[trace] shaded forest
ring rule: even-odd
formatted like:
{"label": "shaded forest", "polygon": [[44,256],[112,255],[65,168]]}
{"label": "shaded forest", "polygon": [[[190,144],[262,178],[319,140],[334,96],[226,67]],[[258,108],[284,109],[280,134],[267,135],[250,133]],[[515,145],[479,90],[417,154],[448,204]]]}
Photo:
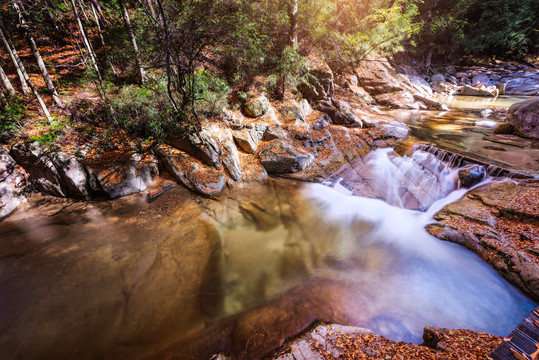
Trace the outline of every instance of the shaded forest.
{"label": "shaded forest", "polygon": [[[387,55],[404,52],[413,62],[428,66],[435,61],[452,62],[465,55],[489,58],[523,58],[527,54],[537,54],[538,1],[480,0],[379,0],[349,1],[305,0],[223,1],[201,0],[112,0],[13,0],[5,2],[0,12],[1,47],[0,76],[2,81],[0,126],[5,142],[21,129],[21,121],[30,111],[39,110],[53,127],[45,141],[61,130],[57,120],[73,112],[65,104],[112,127],[122,128],[145,137],[162,138],[171,127],[184,129],[189,132],[197,129],[201,119],[211,119],[219,116],[225,107],[240,104],[253,82],[276,98],[282,98],[310,76],[305,59],[312,55],[320,57],[337,73],[350,69],[372,53]],[[97,108],[81,102],[70,102],[72,95],[89,83]]]}

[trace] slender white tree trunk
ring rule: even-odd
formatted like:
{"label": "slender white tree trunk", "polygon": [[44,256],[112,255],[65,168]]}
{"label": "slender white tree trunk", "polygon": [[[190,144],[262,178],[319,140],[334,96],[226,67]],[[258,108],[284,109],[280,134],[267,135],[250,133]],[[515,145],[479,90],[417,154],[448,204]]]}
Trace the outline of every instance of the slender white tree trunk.
{"label": "slender white tree trunk", "polygon": [[6,74],[5,73],[3,69],[0,64],[0,78],[4,87],[6,90],[9,96],[14,96],[15,94],[15,90]]}
{"label": "slender white tree trunk", "polygon": [[22,90],[25,95],[29,93],[30,90],[25,80],[28,75],[26,73],[24,67],[20,68],[22,63],[13,45],[9,36],[5,31],[0,19],[0,37],[6,48],[15,67],[16,71],[21,83]]}
{"label": "slender white tree trunk", "polygon": [[[94,2],[91,2],[90,4],[97,28],[98,28],[98,33],[100,38],[101,44],[104,48],[106,46],[105,44],[102,27],[101,26],[99,18]],[[118,75],[116,70],[110,59],[107,59],[107,62],[111,70],[115,77],[119,76]]]}
{"label": "slender white tree trunk", "polygon": [[26,38],[29,45],[40,70],[43,78],[47,87],[51,94],[53,100],[56,105],[60,107],[64,107],[61,101],[58,93],[51,79],[44,62],[40,54],[37,46],[35,41],[30,32],[29,27],[20,8],[15,0],[13,0],[13,8],[17,11],[19,18],[19,22],[22,28],[24,29]]}
{"label": "slender white tree trunk", "polygon": [[118,0],[122,11],[124,22],[127,28],[135,53],[135,59],[137,67],[139,71],[141,82],[144,86],[146,80],[146,76],[145,71],[143,67],[138,47],[134,33],[131,24],[129,16],[127,9],[123,0]]}
{"label": "slender white tree trunk", "polygon": [[18,75],[23,77],[22,81],[26,86],[28,88],[32,91],[45,115],[49,124],[52,120],[51,116],[48,110],[39,93],[31,81],[27,73],[21,60],[18,56],[15,48],[13,44],[9,38],[6,38],[3,27],[0,26],[0,36],[2,40],[8,49],[8,50],[16,68],[20,70],[20,75]]}
{"label": "slender white tree trunk", "polygon": [[289,33],[289,45],[297,50],[298,46],[298,0],[290,0],[288,11],[289,15],[290,26]]}
{"label": "slender white tree trunk", "polygon": [[98,66],[97,59],[87,35],[87,34],[80,18],[75,1],[76,0],[69,0],[76,20],[85,46],[88,52],[93,69],[94,69],[99,80],[100,85],[102,85],[102,79],[100,71]]}

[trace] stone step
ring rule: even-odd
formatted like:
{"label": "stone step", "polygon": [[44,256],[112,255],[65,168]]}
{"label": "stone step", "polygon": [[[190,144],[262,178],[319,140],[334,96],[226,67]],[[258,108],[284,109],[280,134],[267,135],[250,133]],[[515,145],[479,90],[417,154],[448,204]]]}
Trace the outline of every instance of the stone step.
{"label": "stone step", "polygon": [[489,356],[487,359],[498,360],[506,360],[537,359],[539,356],[539,307],[538,307],[528,315],[513,331]]}

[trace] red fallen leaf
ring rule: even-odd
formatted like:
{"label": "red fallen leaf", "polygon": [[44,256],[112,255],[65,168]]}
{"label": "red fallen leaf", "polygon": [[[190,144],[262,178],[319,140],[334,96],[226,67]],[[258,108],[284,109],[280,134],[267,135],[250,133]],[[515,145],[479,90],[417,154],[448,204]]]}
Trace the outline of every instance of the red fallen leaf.
{"label": "red fallen leaf", "polygon": [[511,341],[512,339],[512,337],[504,337],[503,340],[507,342]]}

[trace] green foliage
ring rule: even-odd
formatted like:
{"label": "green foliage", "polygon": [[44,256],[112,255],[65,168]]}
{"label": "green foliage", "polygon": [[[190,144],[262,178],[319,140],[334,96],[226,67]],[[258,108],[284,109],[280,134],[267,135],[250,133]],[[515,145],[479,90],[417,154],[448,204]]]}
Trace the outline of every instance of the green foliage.
{"label": "green foliage", "polygon": [[539,3],[535,0],[521,0],[517,2],[510,0],[491,0],[487,1],[471,1],[465,10],[465,15],[468,23],[465,29],[465,38],[461,45],[465,53],[498,56],[513,56],[530,51],[537,42],[537,28],[539,17]]}
{"label": "green foliage", "polygon": [[535,0],[524,0],[520,1],[506,0],[454,0],[446,1],[426,0],[418,6],[420,11],[415,20],[422,24],[422,29],[413,39],[418,45],[418,52],[425,54],[430,51],[437,55],[449,56],[466,54],[480,56],[514,57],[534,50],[534,45],[538,43],[538,37],[536,29],[539,19],[539,3]]}
{"label": "green foliage", "polygon": [[198,69],[193,76],[194,89],[195,109],[196,111],[205,115],[210,116],[221,113],[228,105],[227,98],[230,90],[226,81],[212,75],[203,69]]}
{"label": "green foliage", "polygon": [[71,124],[66,119],[62,119],[54,118],[50,123],[46,122],[41,125],[47,127],[48,125],[48,130],[39,136],[37,136],[30,138],[30,141],[37,141],[44,145],[54,143],[67,133],[71,128]]}
{"label": "green foliage", "polygon": [[170,108],[166,105],[167,101],[164,94],[163,83],[150,87],[141,87],[133,85],[127,85],[122,87],[119,92],[111,97],[110,102],[110,107],[103,107],[103,111],[114,125],[131,132],[133,132],[145,137],[151,137],[157,139],[162,139],[166,134],[172,123],[173,114]]}
{"label": "green foliage", "polygon": [[19,98],[15,97],[10,97],[7,105],[3,107],[0,107],[0,134],[5,135],[2,137],[10,137],[22,131],[22,125],[21,121],[27,108]]}

